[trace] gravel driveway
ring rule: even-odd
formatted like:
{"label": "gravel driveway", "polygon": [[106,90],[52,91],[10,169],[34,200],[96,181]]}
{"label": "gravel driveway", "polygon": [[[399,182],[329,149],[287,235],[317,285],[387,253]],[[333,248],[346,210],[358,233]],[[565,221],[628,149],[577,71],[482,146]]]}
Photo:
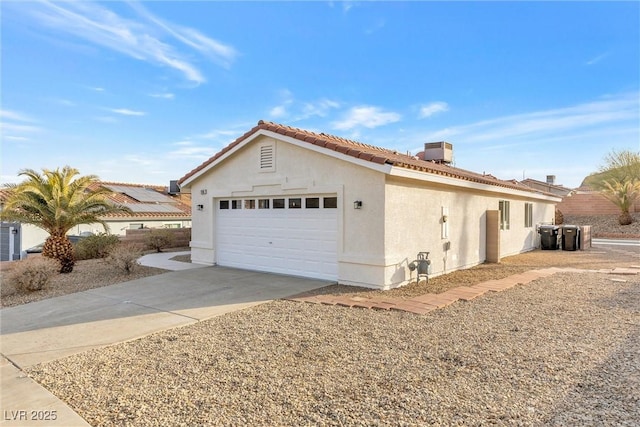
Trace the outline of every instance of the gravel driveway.
{"label": "gravel driveway", "polygon": [[640,277],[632,275],[614,282],[611,275],[563,273],[503,292],[487,294],[470,302],[460,302],[422,317],[413,314],[277,301],[182,328],[30,368],[27,373],[69,404],[93,426],[130,425],[432,425],[636,425],[640,417]]}

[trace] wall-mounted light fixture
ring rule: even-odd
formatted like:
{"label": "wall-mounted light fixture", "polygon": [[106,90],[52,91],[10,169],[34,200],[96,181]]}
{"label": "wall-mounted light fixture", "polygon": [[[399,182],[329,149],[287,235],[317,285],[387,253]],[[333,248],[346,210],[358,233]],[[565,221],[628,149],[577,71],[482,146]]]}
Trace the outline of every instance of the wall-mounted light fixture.
{"label": "wall-mounted light fixture", "polygon": [[206,195],[207,193],[207,189],[201,189],[200,192],[201,195]]}
{"label": "wall-mounted light fixture", "polygon": [[204,206],[201,204],[199,204],[196,206],[198,211],[202,211],[204,210]]}
{"label": "wall-mounted light fixture", "polygon": [[18,234],[18,229],[14,228],[12,228],[11,231],[11,233],[15,235]]}
{"label": "wall-mounted light fixture", "polygon": [[358,200],[357,200],[355,201],[354,202],[354,209],[361,209],[363,204],[362,201]]}

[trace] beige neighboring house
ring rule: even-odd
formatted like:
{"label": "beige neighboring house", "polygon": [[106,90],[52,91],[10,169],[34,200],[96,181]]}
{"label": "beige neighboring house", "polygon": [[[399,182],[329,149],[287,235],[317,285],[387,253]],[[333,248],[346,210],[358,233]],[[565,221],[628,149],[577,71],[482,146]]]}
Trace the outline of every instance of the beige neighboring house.
{"label": "beige neighboring house", "polygon": [[522,180],[521,183],[536,190],[537,190],[553,194],[562,198],[572,192],[572,189],[555,183],[556,175],[546,175],[546,181],[541,181],[529,178]]}
{"label": "beige neighboring house", "polygon": [[[190,195],[179,193],[178,189],[162,186],[107,182],[97,182],[89,188],[105,187],[113,191],[108,198],[114,204],[130,207],[132,214],[111,214],[103,217],[109,228],[109,232],[116,235],[125,236],[128,229],[152,228],[180,228],[191,227],[191,216]],[[44,242],[48,236],[47,232],[35,226],[27,224],[20,224],[19,229],[20,236],[19,245],[22,251]],[[101,224],[78,225],[69,231],[68,235],[78,235],[90,233],[103,233],[104,229]],[[0,202],[4,202],[9,194],[6,190],[0,193]]]}
{"label": "beige neighboring house", "polygon": [[554,206],[561,198],[548,193],[534,190],[515,181],[505,181],[450,166],[452,145],[443,142],[425,144],[425,151],[416,157],[322,133],[316,133],[260,120],[256,126],[179,180],[182,189],[192,194],[192,262],[234,267],[330,280],[345,284],[385,289],[405,285],[417,277],[408,267],[420,252],[429,252],[432,276],[535,249],[540,244],[536,225],[554,222]]}

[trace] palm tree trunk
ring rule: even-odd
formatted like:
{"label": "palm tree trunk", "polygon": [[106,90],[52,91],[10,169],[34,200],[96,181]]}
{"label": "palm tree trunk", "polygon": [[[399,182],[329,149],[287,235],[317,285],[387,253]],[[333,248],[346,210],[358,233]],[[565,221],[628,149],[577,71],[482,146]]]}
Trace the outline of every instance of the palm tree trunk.
{"label": "palm tree trunk", "polygon": [[42,254],[46,257],[54,259],[58,261],[60,265],[60,273],[68,273],[72,272],[75,264],[75,259],[73,245],[64,233],[58,233],[52,233],[49,238],[45,241]]}

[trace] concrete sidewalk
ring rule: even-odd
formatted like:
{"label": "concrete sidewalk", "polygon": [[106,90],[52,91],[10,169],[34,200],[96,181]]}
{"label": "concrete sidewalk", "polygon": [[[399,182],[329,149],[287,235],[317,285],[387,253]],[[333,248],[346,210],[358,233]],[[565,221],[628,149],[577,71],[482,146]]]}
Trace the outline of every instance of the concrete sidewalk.
{"label": "concrete sidewalk", "polygon": [[[89,350],[143,337],[156,332],[198,322],[209,318],[331,284],[330,282],[220,267],[206,267],[176,271],[0,310],[1,330],[1,352],[4,357],[2,365],[2,385],[0,407],[0,425],[43,425],[66,426],[85,425],[82,419],[47,391],[24,375],[20,369]],[[24,413],[29,419],[30,411],[56,411],[56,420],[47,421],[23,419]]]}
{"label": "concrete sidewalk", "polygon": [[177,271],[207,267],[206,265],[189,263],[188,262],[174,261],[170,259],[182,255],[189,255],[191,251],[183,251],[181,252],[166,252],[154,253],[145,255],[138,259],[139,263],[144,266],[155,267],[173,271]]}

